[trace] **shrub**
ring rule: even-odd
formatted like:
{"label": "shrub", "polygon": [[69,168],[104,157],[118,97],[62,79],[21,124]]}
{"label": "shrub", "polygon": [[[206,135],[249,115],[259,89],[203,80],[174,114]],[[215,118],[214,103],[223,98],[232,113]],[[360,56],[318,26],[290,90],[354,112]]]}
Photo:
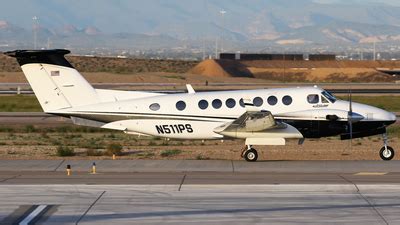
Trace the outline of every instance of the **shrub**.
{"label": "shrub", "polygon": [[74,150],[68,147],[58,146],[57,149],[57,156],[65,157],[68,156],[74,156],[75,154]]}
{"label": "shrub", "polygon": [[182,151],[182,150],[177,149],[173,149],[171,150],[165,150],[160,153],[160,156],[164,157],[168,157],[177,155],[183,152]]}
{"label": "shrub", "polygon": [[95,142],[97,141],[93,140],[90,140],[87,142],[80,142],[78,145],[79,147],[89,149],[98,149],[102,148],[102,145]]}
{"label": "shrub", "polygon": [[46,132],[41,132],[41,137],[45,139],[49,139],[50,138]]}
{"label": "shrub", "polygon": [[200,154],[196,156],[196,160],[209,160],[210,158],[209,157],[205,157]]}
{"label": "shrub", "polygon": [[102,150],[96,149],[89,149],[86,151],[86,155],[89,156],[100,156],[104,155],[104,152]]}
{"label": "shrub", "polygon": [[112,143],[107,146],[106,152],[105,154],[110,156],[114,154],[117,155],[117,156],[122,154],[122,149],[123,149],[122,145],[121,145],[117,143]]}
{"label": "shrub", "polygon": [[149,141],[151,142],[148,142],[148,146],[157,146],[157,143],[153,141]]}
{"label": "shrub", "polygon": [[25,131],[28,133],[36,132],[37,131],[33,125],[26,125],[25,127]]}

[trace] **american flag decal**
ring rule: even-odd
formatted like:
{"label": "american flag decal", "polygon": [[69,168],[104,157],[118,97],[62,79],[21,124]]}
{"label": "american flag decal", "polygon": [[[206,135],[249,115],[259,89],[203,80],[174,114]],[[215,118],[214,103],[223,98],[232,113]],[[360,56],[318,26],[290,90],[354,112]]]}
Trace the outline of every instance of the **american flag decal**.
{"label": "american flag decal", "polygon": [[60,71],[51,71],[51,76],[60,76]]}

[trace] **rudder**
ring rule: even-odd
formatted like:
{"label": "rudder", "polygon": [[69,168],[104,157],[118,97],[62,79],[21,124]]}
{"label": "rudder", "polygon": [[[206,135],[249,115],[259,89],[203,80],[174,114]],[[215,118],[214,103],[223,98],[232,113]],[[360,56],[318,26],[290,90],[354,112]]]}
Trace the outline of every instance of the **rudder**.
{"label": "rudder", "polygon": [[61,109],[98,103],[99,99],[96,91],[71,64],[63,57],[71,51],[60,49],[56,49],[54,50],[20,50],[4,53],[7,55],[16,58],[22,69],[35,94],[38,99],[40,104],[45,112],[49,112]]}

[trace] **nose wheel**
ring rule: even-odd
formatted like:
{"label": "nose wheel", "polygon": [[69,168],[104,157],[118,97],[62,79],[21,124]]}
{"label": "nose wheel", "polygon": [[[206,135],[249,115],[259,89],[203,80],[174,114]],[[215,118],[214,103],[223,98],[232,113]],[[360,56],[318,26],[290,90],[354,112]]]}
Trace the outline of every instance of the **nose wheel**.
{"label": "nose wheel", "polygon": [[381,148],[380,153],[379,153],[382,160],[388,161],[394,158],[395,152],[393,148],[389,146],[385,146]]}
{"label": "nose wheel", "polygon": [[394,158],[395,154],[395,152],[393,148],[387,145],[387,140],[388,140],[386,132],[385,134],[383,134],[384,145],[380,150],[379,154],[382,160],[388,161]]}
{"label": "nose wheel", "polygon": [[256,150],[250,146],[247,146],[243,151],[242,153],[242,157],[247,161],[249,162],[253,162],[257,161],[258,158],[258,154]]}

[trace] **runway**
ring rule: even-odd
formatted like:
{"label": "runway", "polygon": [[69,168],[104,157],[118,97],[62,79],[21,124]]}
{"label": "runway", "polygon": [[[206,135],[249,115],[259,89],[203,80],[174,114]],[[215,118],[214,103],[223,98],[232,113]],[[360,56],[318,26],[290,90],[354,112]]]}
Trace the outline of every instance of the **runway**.
{"label": "runway", "polygon": [[[110,160],[96,161],[96,174],[90,172],[94,161],[86,160],[0,160],[0,224],[63,224],[295,224],[300,223],[313,224],[329,223],[346,224],[400,224],[400,161],[269,161],[253,163],[239,161],[207,160]],[[72,174],[67,176],[66,165],[71,165]]]}
{"label": "runway", "polygon": [[[300,223],[313,224],[331,223],[340,224],[398,224],[400,220],[399,210],[400,202],[398,196],[394,197],[400,189],[387,186],[380,187],[374,186],[360,186],[358,191],[337,187],[328,190],[319,185],[311,188],[300,186],[283,186],[275,189],[268,186],[191,186],[177,191],[174,186],[164,185],[141,186],[123,185],[114,186],[96,185],[60,185],[38,186],[27,186],[0,186],[0,221],[4,224],[18,223],[31,219],[38,224],[296,224]],[[27,217],[39,208],[42,210],[35,216]],[[379,188],[382,192],[375,192]]]}

